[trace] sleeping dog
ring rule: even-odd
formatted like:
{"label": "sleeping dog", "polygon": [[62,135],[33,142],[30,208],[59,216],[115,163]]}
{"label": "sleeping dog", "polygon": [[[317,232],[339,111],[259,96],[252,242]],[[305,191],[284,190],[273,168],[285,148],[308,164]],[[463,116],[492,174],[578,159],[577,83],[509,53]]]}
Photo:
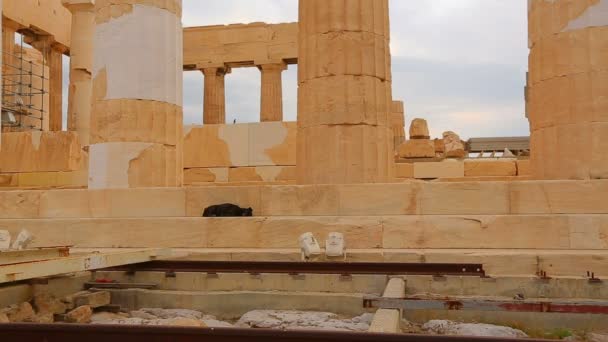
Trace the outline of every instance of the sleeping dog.
{"label": "sleeping dog", "polygon": [[249,217],[253,216],[253,208],[241,208],[237,205],[226,203],[227,204],[214,205],[209,207],[205,209],[203,213],[203,217]]}

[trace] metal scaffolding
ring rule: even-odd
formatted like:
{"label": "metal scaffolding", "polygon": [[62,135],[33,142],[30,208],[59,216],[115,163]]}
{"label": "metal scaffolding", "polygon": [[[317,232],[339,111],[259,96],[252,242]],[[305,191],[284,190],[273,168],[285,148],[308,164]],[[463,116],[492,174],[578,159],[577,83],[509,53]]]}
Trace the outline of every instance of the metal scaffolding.
{"label": "metal scaffolding", "polygon": [[20,40],[18,52],[3,51],[2,57],[2,79],[3,79],[1,124],[3,130],[14,131],[22,131],[43,130],[45,120],[48,120],[48,109],[45,105],[45,98],[48,94],[48,90],[46,84],[49,80],[46,70],[46,62],[43,52],[42,65],[26,59],[26,53],[22,35],[20,35]]}

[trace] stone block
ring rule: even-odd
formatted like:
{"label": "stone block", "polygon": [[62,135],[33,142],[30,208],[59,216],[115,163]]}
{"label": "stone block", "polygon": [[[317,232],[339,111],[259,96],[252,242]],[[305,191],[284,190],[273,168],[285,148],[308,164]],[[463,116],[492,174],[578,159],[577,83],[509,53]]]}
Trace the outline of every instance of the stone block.
{"label": "stone block", "polygon": [[36,313],[34,311],[32,307],[27,301],[18,305],[14,305],[10,307],[3,312],[8,316],[10,323],[21,323],[34,322],[36,317]]}
{"label": "stone block", "polygon": [[82,170],[85,166],[85,157],[78,139],[78,135],[74,132],[18,132],[2,134],[2,152],[0,155],[0,173],[46,172],[73,171]]}
{"label": "stone block", "polygon": [[[548,215],[529,216],[525,215],[477,215],[469,216],[433,215],[424,216],[404,216],[388,217],[383,219],[383,248],[390,249],[460,248],[465,249],[483,248],[492,249],[570,249],[601,248],[608,245],[601,237],[606,231],[604,225],[608,222],[606,217],[597,215],[589,215],[584,218],[579,218],[573,215],[559,217]],[[586,243],[579,238],[586,235]]]}
{"label": "stone block", "polygon": [[184,169],[178,163],[179,157],[176,147],[162,144],[133,142],[113,142],[90,145],[89,170],[89,188],[97,189],[137,188],[160,187],[172,187],[181,186],[181,175]]}
{"label": "stone block", "polygon": [[91,307],[87,306],[81,306],[67,313],[65,317],[66,322],[71,323],[83,324],[91,322],[92,311]]}
{"label": "stone block", "polygon": [[249,166],[249,124],[237,124],[235,125],[211,125],[184,127],[185,134],[183,151],[184,155],[184,168],[213,168],[224,167]]}
{"label": "stone block", "polygon": [[67,188],[72,187],[86,187],[88,183],[88,170],[80,170],[82,171],[58,172],[44,172],[24,173],[14,174],[17,181],[16,187],[24,188],[58,188],[63,187]]}
{"label": "stone block", "polygon": [[248,147],[249,149],[248,166],[294,166],[296,163],[296,146],[297,124],[294,122],[264,122],[262,123],[255,123],[249,124],[249,138]]}
{"label": "stone block", "polygon": [[465,177],[472,177],[495,176],[517,176],[517,165],[515,160],[465,160],[464,164],[465,172]]}
{"label": "stone block", "polygon": [[395,163],[396,169],[395,174],[396,178],[405,179],[410,179],[414,178],[414,164],[412,163]]}
{"label": "stone block", "polygon": [[517,175],[520,176],[531,176],[532,172],[531,171],[531,165],[530,160],[517,160]]}
{"label": "stone block", "polygon": [[458,135],[453,132],[449,131],[443,133],[443,137],[445,149],[445,157],[452,158],[463,158],[467,155],[464,144]]}
{"label": "stone block", "polygon": [[363,216],[367,215],[371,216],[388,215],[414,215],[420,212],[417,199],[420,188],[417,184],[384,184],[382,185],[345,185],[338,188],[339,198],[337,202],[339,205],[338,215],[355,216]]}
{"label": "stone block", "polygon": [[464,177],[464,163],[460,161],[445,161],[443,162],[422,162],[414,163],[414,178],[419,179],[451,178]]}
{"label": "stone block", "polygon": [[0,324],[9,323],[10,323],[10,321],[7,315],[5,314],[7,313],[0,312]]}
{"label": "stone block", "polygon": [[435,157],[435,148],[434,144],[431,140],[421,139],[416,139],[412,140],[409,140],[405,142],[398,147],[398,153],[400,158],[431,158]]}
{"label": "stone block", "polygon": [[412,121],[409,129],[410,139],[421,139],[428,140],[430,139],[430,135],[427,121],[423,119],[417,118]]}
{"label": "stone block", "polygon": [[44,192],[38,191],[0,191],[0,218],[35,218],[39,217],[40,196]]}
{"label": "stone block", "polygon": [[445,143],[443,139],[435,139],[433,140],[435,148],[435,152],[439,154],[443,154],[445,151]]}
{"label": "stone block", "polygon": [[[297,178],[299,184],[341,184],[364,183],[385,183],[393,179],[394,165],[394,148],[391,129],[387,127],[364,125],[334,125],[330,126],[318,126],[307,128],[300,127],[298,131]],[[309,146],[319,146],[313,149]]]}
{"label": "stone block", "polygon": [[337,215],[339,210],[339,198],[340,194],[337,187],[328,185],[312,185],[308,186],[266,186],[261,188],[261,215],[266,216],[273,215],[277,216],[286,215],[294,216],[319,215]]}
{"label": "stone block", "polygon": [[55,298],[55,297],[48,293],[43,292],[38,294],[34,296],[33,303],[35,308],[38,313],[48,313],[52,315],[57,314],[64,314],[67,309],[66,305],[59,300]]}
{"label": "stone block", "polygon": [[245,208],[252,207],[254,215],[259,216],[264,210],[261,200],[261,191],[259,186],[248,186],[228,187],[218,187],[210,189],[189,188],[185,189],[186,195],[186,216],[195,217],[199,217],[203,214],[204,209],[212,205],[216,205],[226,203],[231,203]]}
{"label": "stone block", "polygon": [[474,214],[472,213],[493,214],[507,214],[510,212],[509,193],[509,183],[503,182],[478,182],[444,183],[427,182],[421,184],[421,189],[418,200],[421,214],[426,215]]}
{"label": "stone block", "polygon": [[602,181],[531,181],[511,182],[509,185],[509,193],[511,213],[516,214],[529,214],[544,213],[551,214],[604,213],[608,212],[608,201],[606,201],[606,195],[608,192],[608,181],[600,180]]}
{"label": "stone block", "polygon": [[74,297],[74,303],[76,307],[87,306],[91,308],[96,308],[109,305],[111,302],[111,296],[110,292],[104,291],[95,292],[83,293]]}
{"label": "stone block", "polygon": [[97,190],[62,190],[46,191],[41,193],[38,216],[50,218],[91,217],[178,217],[185,216],[186,190],[181,188],[151,188],[149,189],[119,189]]}

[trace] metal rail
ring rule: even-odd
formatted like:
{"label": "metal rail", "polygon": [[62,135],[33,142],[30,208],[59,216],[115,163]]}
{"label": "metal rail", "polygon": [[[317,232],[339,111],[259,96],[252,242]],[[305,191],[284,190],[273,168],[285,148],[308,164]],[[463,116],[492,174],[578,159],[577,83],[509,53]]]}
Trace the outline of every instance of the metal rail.
{"label": "metal rail", "polygon": [[[2,342],[80,342],[109,342],[198,342],[202,341],[211,342],[312,342],[340,342],[344,341],[363,342],[454,342],[480,341],[495,342],[524,341],[523,339],[485,338],[425,335],[386,334],[318,331],[290,331],[255,329],[217,328],[211,329],[199,328],[120,326],[88,325],[72,325],[58,324],[52,325],[30,324],[0,324],[0,334]],[[544,340],[525,339],[526,342],[539,342]]]}
{"label": "metal rail", "polygon": [[183,261],[160,260],[109,268],[104,270],[132,272],[152,271],[161,272],[190,272],[213,273],[250,273],[254,274],[269,273],[304,274],[340,274],[344,275],[359,274],[413,275],[421,275],[444,276],[450,275],[463,276],[486,276],[482,264],[460,264],[410,263],[351,263],[321,262],[256,262],[208,261]]}
{"label": "metal rail", "polygon": [[401,299],[381,298],[367,298],[363,300],[363,308],[391,309],[422,310],[476,311],[528,312],[543,313],[584,314],[608,314],[608,302],[594,301],[587,300],[571,301],[548,300],[544,301],[522,300],[523,301],[507,300],[493,300],[452,298],[436,299],[410,298]]}

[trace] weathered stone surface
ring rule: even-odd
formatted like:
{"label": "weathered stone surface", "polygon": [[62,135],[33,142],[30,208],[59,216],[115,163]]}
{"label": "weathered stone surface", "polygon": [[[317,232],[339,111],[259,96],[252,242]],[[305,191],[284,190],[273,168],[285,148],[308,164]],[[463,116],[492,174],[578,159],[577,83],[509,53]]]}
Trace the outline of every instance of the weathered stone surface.
{"label": "weathered stone surface", "polygon": [[0,324],[3,323],[10,323],[10,321],[6,313],[2,312],[0,312]]}
{"label": "weathered stone surface", "polygon": [[464,177],[464,163],[460,161],[450,161],[436,162],[426,162],[414,163],[414,178],[419,179],[451,178],[460,177]]}
{"label": "weathered stone surface", "polygon": [[605,55],[606,37],[608,26],[605,20],[605,9],[602,1],[574,1],[567,6],[562,3],[536,0],[530,2],[529,11],[530,65],[529,70],[527,98],[527,110],[531,128],[531,158],[533,177],[537,179],[608,179],[608,162],[605,157],[606,145],[606,135],[608,131],[608,103],[605,99],[608,92],[608,60]]}
{"label": "weathered stone surface", "polygon": [[465,172],[465,177],[472,177],[495,176],[517,176],[517,165],[515,160],[465,160],[464,164]]}
{"label": "weathered stone surface", "polygon": [[36,314],[30,304],[25,302],[18,305],[13,305],[7,310],[5,312],[11,323],[35,322]]}
{"label": "weathered stone surface", "polygon": [[97,323],[124,319],[128,317],[130,315],[122,313],[98,312],[100,313],[94,313],[91,317],[91,323],[95,324]]}
{"label": "weathered stone surface", "polygon": [[412,121],[409,129],[410,139],[422,139],[426,140],[430,139],[430,135],[427,121],[424,119],[417,118]]}
{"label": "weathered stone surface", "polygon": [[229,168],[192,168],[184,170],[184,185],[191,185],[199,183],[205,183],[228,182],[229,174]]}
{"label": "weathered stone surface", "polygon": [[68,312],[65,317],[66,322],[71,323],[76,323],[80,324],[87,323],[91,323],[92,311],[91,307],[87,306],[80,306],[73,310]]}
{"label": "weathered stone surface", "polygon": [[464,158],[466,155],[465,147],[459,136],[453,132],[449,131],[443,133],[444,144],[445,146],[445,151],[444,153],[446,157],[451,158]]}
{"label": "weathered stone surface", "polygon": [[392,110],[390,52],[389,44],[390,36],[387,0],[379,0],[374,2],[363,2],[359,4],[359,10],[352,12],[349,4],[340,2],[334,3],[310,1],[300,3],[298,48],[299,54],[298,97],[297,184],[337,184],[382,183],[393,179],[393,162],[394,142],[390,116]]}
{"label": "weathered stone surface", "polygon": [[45,324],[49,324],[54,323],[54,314],[50,312],[43,312],[36,314],[36,315],[33,321],[35,323]]}
{"label": "weathered stone surface", "polygon": [[375,314],[372,322],[368,331],[372,333],[390,333],[394,334],[400,332],[400,314],[399,310],[379,309]]}
{"label": "weathered stone surface", "polygon": [[439,320],[432,320],[423,325],[423,329],[431,333],[443,335],[471,336],[482,337],[522,338],[527,338],[528,336],[522,331],[508,327],[485,324],[470,324]]}
{"label": "weathered stone surface", "polygon": [[77,133],[72,132],[18,132],[2,134],[2,152],[0,155],[0,172],[5,173],[41,172],[77,171],[84,167],[85,156],[81,148]]}
{"label": "weathered stone surface", "polygon": [[410,179],[414,178],[414,164],[412,163],[395,163],[396,169],[395,174],[396,178],[405,179]]}
{"label": "weathered stone surface", "polygon": [[313,329],[343,331],[368,331],[371,322],[372,314],[365,314],[361,316],[350,319],[339,319],[338,315],[331,313],[319,312],[286,311],[264,310],[255,310],[244,314],[236,324],[237,327],[259,328],[288,330],[297,329]]}
{"label": "weathered stone surface", "polygon": [[0,251],[9,249],[10,248],[11,240],[11,233],[5,230],[0,230]]}
{"label": "weathered stone surface", "polygon": [[75,296],[73,300],[76,307],[87,306],[93,308],[97,308],[103,306],[109,305],[111,302],[111,297],[110,292],[104,291],[84,293]]}
{"label": "weathered stone surface", "polygon": [[587,334],[586,339],[587,341],[592,342],[608,342],[608,332],[604,333],[598,333],[591,333]]}
{"label": "weathered stone surface", "polygon": [[185,318],[172,318],[174,319],[169,319],[165,321],[163,325],[171,326],[188,327],[207,327],[206,324],[201,321],[193,319]]}
{"label": "weathered stone surface", "polygon": [[443,139],[435,139],[433,140],[435,148],[435,152],[438,154],[444,154],[445,152],[445,143]]}
{"label": "weathered stone surface", "polygon": [[517,175],[520,176],[530,176],[532,175],[531,166],[530,160],[517,160]]}
{"label": "weathered stone surface", "polygon": [[264,23],[222,25],[184,28],[184,64],[201,66],[212,65],[223,65],[233,63],[240,64],[244,62],[270,60],[293,60],[298,58],[297,39],[298,27],[297,23],[268,24]]}
{"label": "weathered stone surface", "polygon": [[[342,184],[365,183],[386,183],[392,179],[394,168],[394,147],[392,139],[392,132],[389,127],[368,125],[321,125],[305,128],[300,127],[298,131],[297,172],[298,184]],[[299,168],[303,164],[307,164],[309,167]],[[312,149],[306,146],[319,146]]]}
{"label": "weathered stone surface", "polygon": [[431,140],[423,139],[416,139],[412,140],[409,140],[400,145],[398,149],[398,154],[400,158],[430,158],[435,157],[435,148],[434,144]]}
{"label": "weathered stone surface", "polygon": [[50,313],[51,315],[56,314],[62,314],[66,312],[67,306],[59,300],[55,298],[55,297],[48,293],[44,292],[45,293],[40,293],[34,296],[33,303],[38,313]]}
{"label": "weathered stone surface", "polygon": [[294,166],[296,161],[296,140],[297,130],[295,122],[265,122],[259,123],[228,125],[211,125],[187,127],[185,131],[184,146],[184,168],[210,168],[233,167],[262,166]]}

